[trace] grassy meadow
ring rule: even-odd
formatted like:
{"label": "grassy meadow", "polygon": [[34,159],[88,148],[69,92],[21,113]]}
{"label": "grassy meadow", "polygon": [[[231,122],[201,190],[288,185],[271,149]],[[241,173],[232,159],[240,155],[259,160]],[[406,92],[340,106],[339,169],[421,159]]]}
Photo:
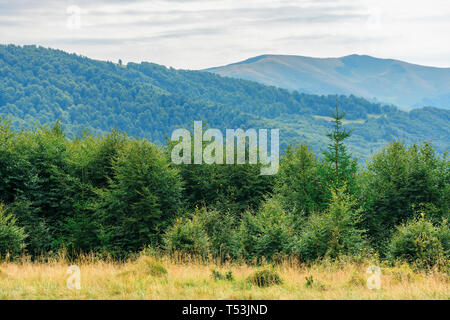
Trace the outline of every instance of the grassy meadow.
{"label": "grassy meadow", "polygon": [[[369,262],[321,262],[308,266],[286,259],[274,265],[263,267],[241,263],[223,264],[165,257],[157,259],[145,256],[136,260],[119,263],[105,260],[97,261],[91,258],[84,258],[76,262],[81,271],[81,290],[68,289],[66,282],[68,278],[67,269],[72,264],[63,259],[56,259],[43,262],[31,262],[26,260],[0,263],[0,299],[170,299],[193,299],[197,300],[208,299],[375,299],[435,299],[448,300],[450,296],[450,281],[448,274],[437,271],[421,272],[414,271],[407,265],[384,266],[381,262],[381,289],[368,290],[366,282],[370,275],[366,273]],[[282,283],[261,287],[247,280],[259,269],[273,270],[280,276]],[[229,277],[214,277],[213,273],[223,275],[229,273]]]}

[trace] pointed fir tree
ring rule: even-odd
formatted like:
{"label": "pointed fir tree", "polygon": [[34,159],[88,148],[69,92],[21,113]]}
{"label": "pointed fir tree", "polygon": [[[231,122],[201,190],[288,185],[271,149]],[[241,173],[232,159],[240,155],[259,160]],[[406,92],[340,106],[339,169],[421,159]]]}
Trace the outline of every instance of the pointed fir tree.
{"label": "pointed fir tree", "polygon": [[327,181],[330,183],[332,188],[336,190],[337,188],[346,187],[348,192],[353,193],[355,190],[355,176],[357,169],[357,163],[347,151],[344,141],[351,136],[351,130],[343,129],[342,120],[345,116],[345,112],[339,112],[338,105],[338,100],[336,97],[336,109],[335,113],[331,113],[332,121],[334,127],[333,131],[327,134],[327,136],[330,140],[326,151],[324,151],[324,161],[326,172]]}

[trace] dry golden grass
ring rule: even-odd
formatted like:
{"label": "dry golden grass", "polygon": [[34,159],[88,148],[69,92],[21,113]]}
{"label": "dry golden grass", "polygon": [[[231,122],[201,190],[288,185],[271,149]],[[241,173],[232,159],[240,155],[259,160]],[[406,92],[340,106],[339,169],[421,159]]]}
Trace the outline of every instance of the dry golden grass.
{"label": "dry golden grass", "polygon": [[[262,289],[250,284],[245,280],[259,267],[243,264],[228,264],[202,263],[198,261],[181,262],[180,260],[167,257],[159,258],[156,264],[160,263],[167,270],[167,274],[161,271],[160,266],[156,267],[157,271],[153,271],[154,259],[146,257],[133,262],[117,263],[86,258],[75,263],[81,268],[81,290],[68,289],[66,285],[68,263],[63,259],[34,263],[27,261],[0,263],[0,299],[443,299],[448,300],[450,296],[448,275],[436,271],[427,273],[414,272],[406,265],[391,267],[382,267],[381,290],[369,290],[366,285],[366,279],[370,276],[365,272],[370,263],[321,263],[307,267],[287,260],[275,266],[284,283]],[[224,272],[232,270],[234,281],[214,280],[211,276],[212,269]],[[312,276],[315,281],[312,287],[306,287],[305,276]]]}

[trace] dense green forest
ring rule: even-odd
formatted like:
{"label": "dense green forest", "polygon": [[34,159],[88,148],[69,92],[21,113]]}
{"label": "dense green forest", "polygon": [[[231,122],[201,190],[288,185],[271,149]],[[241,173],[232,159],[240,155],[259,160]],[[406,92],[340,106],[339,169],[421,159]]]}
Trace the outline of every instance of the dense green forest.
{"label": "dense green forest", "polygon": [[258,165],[174,165],[170,160],[171,144],[158,145],[114,131],[100,137],[87,134],[71,139],[67,138],[59,124],[15,132],[6,120],[0,123],[0,255],[13,257],[25,254],[34,256],[55,254],[64,248],[71,255],[93,251],[96,255],[123,258],[141,250],[161,250],[168,253],[178,252],[204,257],[258,261],[263,258],[270,260],[286,255],[293,256],[304,262],[344,256],[363,257],[378,255],[386,259],[407,261],[419,268],[440,267],[448,271],[450,254],[449,206],[450,202],[450,164],[448,156],[437,155],[429,142],[408,147],[400,142],[393,142],[371,157],[366,167],[360,167],[345,146],[349,132],[342,129],[342,115],[336,114],[334,126],[330,125],[324,152],[320,156],[304,144],[291,145],[286,149],[277,176],[261,176]]}
{"label": "dense green forest", "polygon": [[[99,61],[61,51],[32,46],[0,45],[0,116],[10,119],[14,130],[24,127],[32,128],[34,124],[52,123],[59,119],[64,130],[69,137],[80,137],[84,129],[95,135],[108,133],[112,128],[127,132],[132,137],[147,138],[162,145],[175,127],[191,127],[194,120],[201,120],[216,128],[277,128],[281,130],[280,136],[283,148],[291,143],[300,141],[307,142],[314,151],[321,152],[326,143],[327,118],[335,106],[336,97],[311,95],[265,86],[254,82],[222,77],[207,72],[178,70],[147,62],[122,64]],[[352,96],[339,96],[339,107],[348,114],[344,122],[354,132],[348,142],[349,150],[361,161],[393,140],[403,141],[408,145],[419,143],[425,139],[430,140],[438,153],[443,154],[448,147],[450,111],[428,107],[405,112],[391,106],[377,104]]]}
{"label": "dense green forest", "polygon": [[[125,65],[99,61],[42,47],[0,46],[0,157],[0,257],[52,255],[64,249],[71,255],[92,252],[99,256],[122,258],[149,248],[169,253],[178,252],[200,256],[257,261],[263,258],[271,260],[284,255],[293,256],[304,262],[347,255],[355,257],[378,256],[393,260],[405,260],[422,269],[436,266],[448,268],[450,253],[449,208],[450,200],[450,164],[446,150],[450,140],[449,111],[426,107],[405,113],[392,106],[375,104],[353,96],[315,96],[262,85],[253,82],[222,77],[205,72],[177,70],[149,63]],[[261,176],[259,165],[175,165],[170,160],[171,146],[165,138],[177,127],[191,128],[194,120],[202,120],[209,128],[279,128],[283,150],[279,173],[273,176]],[[335,111],[336,99],[347,116]],[[368,159],[363,166],[360,159]]]}

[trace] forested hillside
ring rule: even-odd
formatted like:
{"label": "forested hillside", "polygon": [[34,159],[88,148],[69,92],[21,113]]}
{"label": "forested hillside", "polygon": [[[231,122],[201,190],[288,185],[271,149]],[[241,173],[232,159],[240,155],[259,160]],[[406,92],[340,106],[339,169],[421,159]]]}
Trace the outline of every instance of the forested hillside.
{"label": "forested hillside", "polygon": [[[251,127],[260,128],[279,128],[283,146],[300,140],[309,143],[314,150],[319,151],[324,145],[329,113],[335,108],[336,97],[302,94],[243,80],[226,78],[206,72],[178,70],[150,63],[129,63],[125,65],[95,60],[61,51],[32,46],[1,45],[0,50],[0,116],[11,119],[13,128],[29,127],[35,123],[52,123],[59,118],[68,136],[77,136],[85,129],[97,135],[116,127],[132,136],[150,138],[153,142],[162,143],[175,127],[191,127],[194,120],[202,120],[212,127],[223,128]],[[395,107],[371,103],[366,100],[352,96],[339,96],[339,108],[347,113],[345,125],[355,131],[349,142],[349,149],[362,160],[392,140],[402,140],[409,144],[427,139],[431,141],[438,152],[442,153],[448,148],[450,111],[433,108],[416,109],[408,113],[399,110]]]}

